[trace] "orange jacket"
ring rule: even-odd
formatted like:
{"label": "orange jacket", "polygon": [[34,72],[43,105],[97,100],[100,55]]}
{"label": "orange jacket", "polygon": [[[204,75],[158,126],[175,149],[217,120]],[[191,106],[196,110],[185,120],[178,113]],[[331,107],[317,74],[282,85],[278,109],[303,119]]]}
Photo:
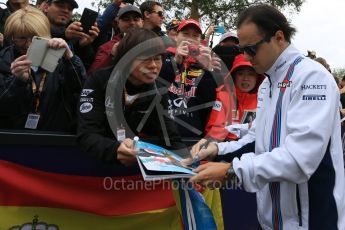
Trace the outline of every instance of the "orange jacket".
{"label": "orange jacket", "polygon": [[246,116],[244,116],[247,111],[256,111],[257,101],[257,93],[259,85],[263,82],[264,76],[260,75],[257,82],[255,88],[251,92],[247,93],[242,92],[236,88],[234,89],[231,74],[237,67],[245,65],[248,66],[252,66],[251,63],[245,60],[243,53],[235,57],[233,66],[229,73],[224,80],[224,84],[220,86],[216,89],[216,101],[212,110],[208,121],[206,126],[205,131],[207,137],[223,141],[227,139],[234,140],[238,139],[237,136],[229,132],[224,127],[231,124],[242,123]]}

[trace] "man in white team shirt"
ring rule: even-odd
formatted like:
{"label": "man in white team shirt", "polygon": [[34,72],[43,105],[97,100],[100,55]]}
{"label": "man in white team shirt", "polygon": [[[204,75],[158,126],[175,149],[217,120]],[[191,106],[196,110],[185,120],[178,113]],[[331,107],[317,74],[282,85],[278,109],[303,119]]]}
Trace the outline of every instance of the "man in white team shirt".
{"label": "man in white team shirt", "polygon": [[[253,65],[257,73],[267,75],[259,90],[256,119],[248,134],[238,141],[219,143],[210,143],[207,148],[198,145],[193,147],[192,154],[194,159],[213,159],[217,157],[232,163],[208,163],[200,166],[195,170],[198,174],[191,178],[191,182],[197,182],[206,186],[212,185],[216,181],[223,181],[237,179],[241,182],[246,191],[257,193],[258,219],[262,229],[292,229],[345,229],[345,219],[344,174],[342,148],[340,134],[339,95],[337,86],[331,74],[320,64],[302,55],[291,43],[291,38],[296,31],[289,23],[283,14],[271,6],[262,4],[248,8],[240,14],[237,26],[240,45],[247,58]],[[240,157],[232,159],[232,153],[237,155],[242,149],[246,149]]]}

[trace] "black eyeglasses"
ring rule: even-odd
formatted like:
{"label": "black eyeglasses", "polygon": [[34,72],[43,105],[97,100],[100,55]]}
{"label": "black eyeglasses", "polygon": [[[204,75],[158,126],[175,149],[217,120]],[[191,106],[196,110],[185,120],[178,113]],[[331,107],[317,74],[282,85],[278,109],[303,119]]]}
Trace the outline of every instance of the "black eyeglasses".
{"label": "black eyeglasses", "polygon": [[164,12],[162,11],[153,11],[150,13],[158,13],[156,14],[160,17],[164,17]]}
{"label": "black eyeglasses", "polygon": [[154,55],[156,56],[148,57],[137,57],[136,60],[139,60],[141,63],[146,64],[151,64],[153,60],[155,64],[161,63],[163,59],[162,55]]}
{"label": "black eyeglasses", "polygon": [[33,37],[31,36],[26,37],[22,36],[24,37],[13,37],[12,40],[13,42],[19,45],[23,45],[28,43],[28,42],[32,40]]}
{"label": "black eyeglasses", "polygon": [[254,45],[240,46],[239,47],[240,51],[243,52],[247,53],[248,55],[252,57],[256,56],[257,52],[257,51],[259,47],[262,43],[266,42],[266,39],[263,39],[261,40],[255,44]]}

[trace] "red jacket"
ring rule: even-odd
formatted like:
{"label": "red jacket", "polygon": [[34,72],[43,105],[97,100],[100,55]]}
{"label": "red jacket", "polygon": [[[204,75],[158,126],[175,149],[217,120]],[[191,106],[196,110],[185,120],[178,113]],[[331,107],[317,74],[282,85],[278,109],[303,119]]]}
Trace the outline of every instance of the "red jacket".
{"label": "red jacket", "polygon": [[237,67],[245,65],[248,66],[252,66],[250,62],[246,61],[242,53],[235,58],[233,66],[229,74],[225,77],[223,85],[219,86],[216,90],[216,101],[211,113],[205,129],[206,136],[212,138],[223,141],[227,139],[234,140],[238,139],[237,136],[227,131],[226,126],[231,124],[242,123],[246,116],[247,112],[252,111],[250,112],[256,111],[257,101],[257,93],[259,85],[263,82],[264,76],[260,75],[255,87],[251,92],[247,93],[242,92],[236,88],[234,91],[231,85],[234,85],[231,80],[231,74]]}
{"label": "red jacket", "polygon": [[115,44],[121,40],[121,34],[119,34],[115,36],[114,35],[113,39],[105,43],[98,48],[94,61],[88,70],[88,74],[98,69],[104,68],[112,65],[112,57],[111,52],[112,48],[114,45]]}

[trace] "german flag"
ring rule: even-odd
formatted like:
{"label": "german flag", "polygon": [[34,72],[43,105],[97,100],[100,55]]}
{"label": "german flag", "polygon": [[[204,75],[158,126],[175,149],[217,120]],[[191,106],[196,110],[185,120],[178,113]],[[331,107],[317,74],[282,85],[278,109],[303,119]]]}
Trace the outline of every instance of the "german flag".
{"label": "german flag", "polygon": [[105,165],[75,149],[60,147],[27,147],[23,146],[14,149],[1,146],[0,159],[0,229],[33,229],[40,230],[47,229],[51,230],[58,229],[69,230],[120,229],[148,229],[152,230],[159,229],[182,229],[182,222],[174,198],[170,181],[150,182],[144,182],[137,167],[126,167],[119,165]]}

